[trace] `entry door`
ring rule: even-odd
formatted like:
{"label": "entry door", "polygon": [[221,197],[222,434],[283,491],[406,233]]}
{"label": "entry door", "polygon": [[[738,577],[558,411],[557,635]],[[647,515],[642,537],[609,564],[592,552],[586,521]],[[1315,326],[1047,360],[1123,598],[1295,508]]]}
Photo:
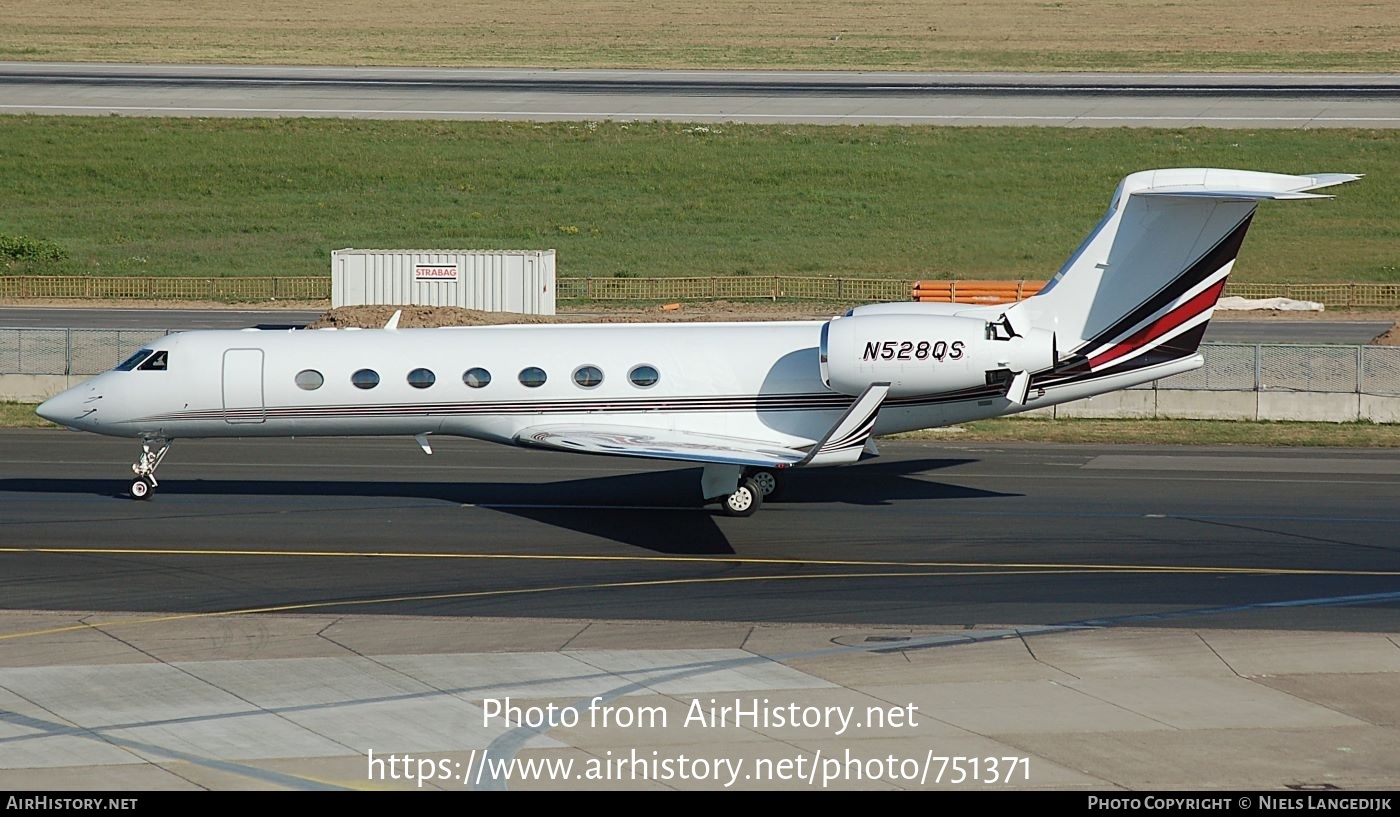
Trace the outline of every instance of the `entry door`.
{"label": "entry door", "polygon": [[226,423],[234,424],[253,424],[265,422],[265,415],[263,384],[263,349],[231,349],[226,351],[223,358],[222,391]]}

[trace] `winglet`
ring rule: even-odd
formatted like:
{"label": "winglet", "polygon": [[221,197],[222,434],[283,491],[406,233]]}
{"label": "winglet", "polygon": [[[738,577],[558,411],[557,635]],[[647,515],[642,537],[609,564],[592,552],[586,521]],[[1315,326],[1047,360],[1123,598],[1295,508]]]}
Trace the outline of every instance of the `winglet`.
{"label": "winglet", "polygon": [[818,461],[822,464],[838,464],[858,461],[865,448],[865,444],[872,434],[879,410],[890,389],[890,382],[879,382],[868,386],[820,441],[809,450],[806,457],[794,467],[798,467]]}
{"label": "winglet", "polygon": [[1008,386],[1006,397],[1010,402],[1020,405],[1027,404],[1030,381],[1030,371],[1018,371],[1013,376]]}
{"label": "winglet", "polygon": [[402,311],[401,309],[395,311],[383,327],[386,330],[396,330],[401,317]]}

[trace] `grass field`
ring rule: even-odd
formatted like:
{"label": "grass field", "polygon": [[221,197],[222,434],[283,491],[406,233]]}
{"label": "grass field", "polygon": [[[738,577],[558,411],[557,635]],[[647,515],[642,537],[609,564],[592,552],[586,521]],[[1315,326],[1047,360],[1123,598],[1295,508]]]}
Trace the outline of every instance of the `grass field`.
{"label": "grass field", "polygon": [[145,0],[7,0],[0,36],[0,59],[42,60],[388,65],[824,69],[1074,70],[1182,71],[1394,71],[1400,68],[1400,16],[1386,0],[883,0],[693,0],[684,4],[639,0],[579,0],[527,3],[516,0],[407,0],[393,4],[368,0],[248,0],[244,2]]}
{"label": "grass field", "polygon": [[346,120],[211,120],[0,116],[1,233],[51,241],[68,253],[59,261],[0,261],[0,271],[16,274],[245,275],[325,275],[335,247],[557,249],[560,276],[784,274],[882,277],[1045,278],[1058,268],[1102,214],[1117,180],[1128,171],[1161,166],[1226,166],[1291,172],[1348,171],[1370,175],[1331,201],[1264,205],[1234,273],[1238,281],[1396,281],[1400,268],[1400,131],[1189,130],[783,126],[688,126],[683,124],[402,122]]}
{"label": "grass field", "polygon": [[5,401],[0,401],[0,428],[56,428],[60,427],[37,416],[34,412],[38,404],[33,404]]}

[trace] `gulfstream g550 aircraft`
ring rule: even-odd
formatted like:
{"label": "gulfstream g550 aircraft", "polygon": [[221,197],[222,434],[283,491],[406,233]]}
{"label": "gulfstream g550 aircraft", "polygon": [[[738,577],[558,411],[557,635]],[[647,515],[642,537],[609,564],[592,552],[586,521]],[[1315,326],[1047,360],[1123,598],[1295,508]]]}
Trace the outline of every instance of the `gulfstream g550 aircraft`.
{"label": "gulfstream g550 aircraft", "polygon": [[701,463],[701,497],[740,517],[754,513],[788,468],[847,464],[877,452],[872,437],[1018,412],[1124,388],[1198,368],[1204,362],[1197,350],[1259,200],[1323,198],[1307,192],[1355,180],[1352,174],[1288,175],[1221,169],[1169,169],[1135,173],[1122,180],[1103,219],[1040,294],[1012,306],[909,303],[866,305],[824,322],[507,326],[397,330],[395,322],[379,330],[203,331],[170,335],[139,351],[115,369],[57,395],[38,408],[40,416],[76,429],[143,440],[130,496],[146,499],[157,485],[155,474],[173,439],[201,437],[409,435],[431,454],[427,434],[445,434],[565,451]]}

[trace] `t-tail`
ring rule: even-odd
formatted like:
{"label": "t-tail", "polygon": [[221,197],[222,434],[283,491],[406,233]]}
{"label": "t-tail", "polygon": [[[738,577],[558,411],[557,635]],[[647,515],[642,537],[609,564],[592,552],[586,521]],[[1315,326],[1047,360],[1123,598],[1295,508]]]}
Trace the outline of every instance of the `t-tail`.
{"label": "t-tail", "polygon": [[1007,311],[1015,323],[1054,332],[1058,348],[1056,366],[1034,378],[1037,387],[1104,378],[1195,356],[1259,201],[1324,198],[1309,191],[1357,180],[1360,175],[1342,174],[1288,175],[1238,170],[1193,168],[1152,170],[1130,174],[1120,184],[1102,221],[1040,293]]}

